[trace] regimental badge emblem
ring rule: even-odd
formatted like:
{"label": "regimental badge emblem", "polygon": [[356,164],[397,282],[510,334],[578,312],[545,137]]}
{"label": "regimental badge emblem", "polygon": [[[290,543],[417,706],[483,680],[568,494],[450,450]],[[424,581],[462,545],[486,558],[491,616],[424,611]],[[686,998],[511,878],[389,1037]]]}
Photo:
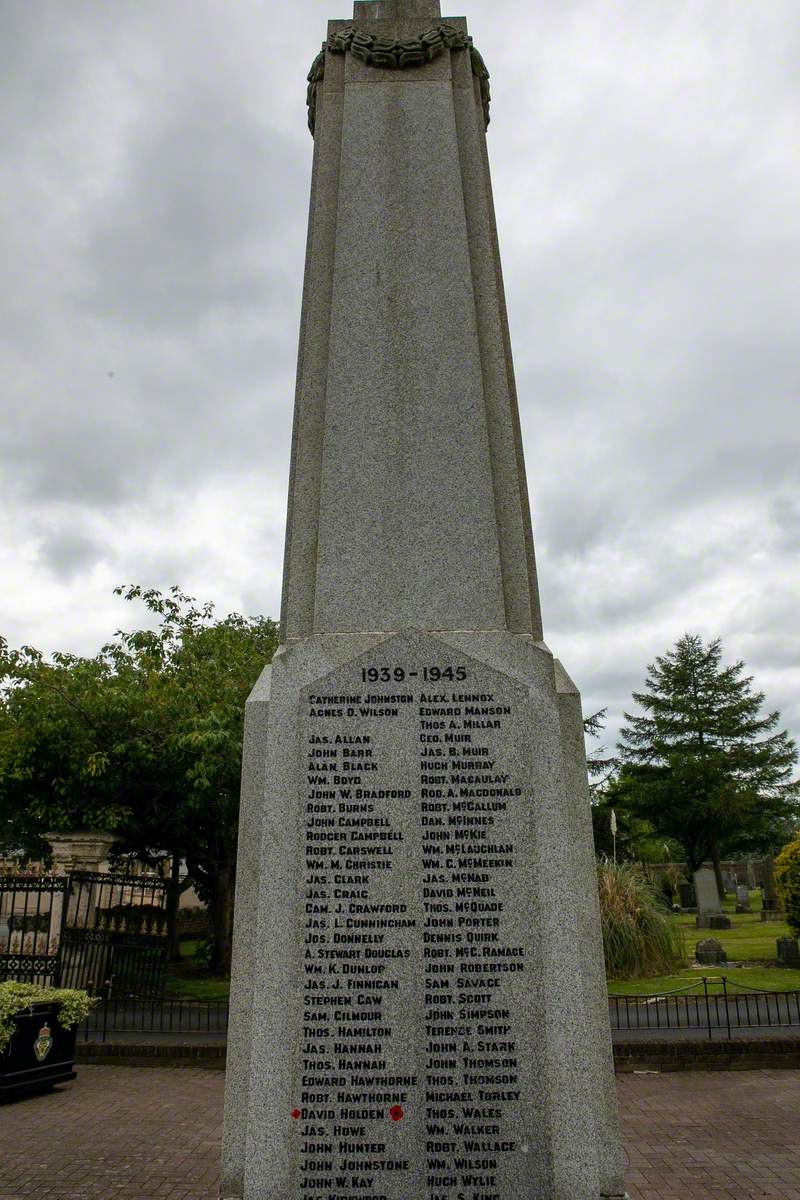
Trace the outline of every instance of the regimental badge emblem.
{"label": "regimental badge emblem", "polygon": [[37,1037],[34,1043],[34,1053],[38,1062],[43,1062],[49,1054],[53,1045],[53,1040],[49,1026],[46,1022],[40,1029]]}

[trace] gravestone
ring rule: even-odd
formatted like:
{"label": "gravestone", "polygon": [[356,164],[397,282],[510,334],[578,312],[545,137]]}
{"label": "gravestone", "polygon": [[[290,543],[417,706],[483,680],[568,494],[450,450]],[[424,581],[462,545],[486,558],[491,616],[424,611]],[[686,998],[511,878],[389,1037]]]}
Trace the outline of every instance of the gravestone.
{"label": "gravestone", "polygon": [[356,2],[353,20],[333,21],[309,77],[309,115],[315,146],[289,496],[280,648],[247,702],[221,1196],[249,1200],[294,1200],[311,1195],[339,1200],[590,1199],[624,1195],[580,701],[577,689],[543,641],[526,481],[486,153],[489,77],[460,17],[443,20],[436,0]]}
{"label": "gravestone", "polygon": [[782,920],[782,914],[776,891],[774,875],[774,857],[770,855],[762,859],[762,876],[763,880],[762,891],[762,899],[761,922]]}
{"label": "gravestone", "polygon": [[743,885],[737,885],[736,890],[736,904],[735,909],[736,913],[747,913],[751,912],[750,895],[747,886]]}
{"label": "gravestone", "polygon": [[697,900],[697,906],[698,914],[696,920],[696,928],[709,928],[713,929],[730,928],[730,919],[721,912],[719,893],[715,874],[713,869],[702,867],[693,874],[694,888]]}
{"label": "gravestone", "polygon": [[723,873],[723,882],[726,893],[736,893],[737,881],[734,875],[729,870]]}
{"label": "gravestone", "polygon": [[692,909],[696,907],[696,898],[693,885],[688,882],[682,882],[678,884],[679,892],[679,899],[680,907],[684,910]]}
{"label": "gravestone", "polygon": [[702,965],[719,965],[727,963],[727,955],[722,945],[717,939],[709,938],[696,942],[696,952],[695,957],[697,962]]}
{"label": "gravestone", "polygon": [[800,968],[800,945],[797,938],[785,937],[776,940],[777,952],[777,965],[783,967]]}

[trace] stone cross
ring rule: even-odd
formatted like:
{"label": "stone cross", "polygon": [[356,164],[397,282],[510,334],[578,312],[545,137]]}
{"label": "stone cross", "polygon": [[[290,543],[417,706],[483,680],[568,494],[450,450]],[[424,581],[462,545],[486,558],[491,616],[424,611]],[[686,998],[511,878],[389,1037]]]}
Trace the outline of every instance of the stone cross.
{"label": "stone cross", "polygon": [[224,1200],[298,1200],[306,1196],[398,1200],[488,1196],[496,1200],[597,1200],[624,1195],[580,695],[544,642],[526,476],[487,159],[488,73],[461,17],[440,21],[440,5],[426,0],[380,0],[355,5],[355,20],[333,21],[308,78],[314,160],[289,491],[280,648],[247,701],[221,1189]]}

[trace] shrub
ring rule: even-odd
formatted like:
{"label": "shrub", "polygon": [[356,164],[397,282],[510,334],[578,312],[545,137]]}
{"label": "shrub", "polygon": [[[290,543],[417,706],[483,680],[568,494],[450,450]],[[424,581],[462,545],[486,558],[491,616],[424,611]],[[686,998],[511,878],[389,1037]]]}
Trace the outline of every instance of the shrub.
{"label": "shrub", "polygon": [[4,1050],[10,1040],[15,1028],[14,1016],[39,1003],[56,1003],[59,1007],[58,1019],[62,1027],[67,1029],[84,1020],[96,1002],[84,990],[62,989],[14,981],[0,982],[0,1053]]}
{"label": "shrub", "polygon": [[682,868],[677,864],[669,862],[663,874],[663,885],[665,894],[669,896],[670,903],[674,903],[678,900],[680,885],[686,881],[686,877]]}
{"label": "shrub", "polygon": [[787,844],[775,859],[774,870],[776,889],[792,933],[800,938],[800,833],[792,841]]}
{"label": "shrub", "polygon": [[681,929],[671,921],[664,901],[638,868],[628,864],[622,865],[603,863],[598,866],[598,878],[604,953],[607,977],[631,978],[668,973],[685,965],[685,957]]}

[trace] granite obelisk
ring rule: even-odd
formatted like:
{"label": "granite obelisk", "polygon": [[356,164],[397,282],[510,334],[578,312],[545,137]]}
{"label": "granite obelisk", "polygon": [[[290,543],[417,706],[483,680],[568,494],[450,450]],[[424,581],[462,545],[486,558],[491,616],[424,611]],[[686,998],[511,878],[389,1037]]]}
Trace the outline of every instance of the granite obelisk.
{"label": "granite obelisk", "polygon": [[314,162],[300,342],[284,573],[281,647],[247,703],[222,1185],[224,1200],[591,1200],[623,1193],[580,703],[575,687],[543,641],[529,508],[485,140],[489,100],[488,74],[461,18],[442,18],[437,0],[356,2],[352,20],[335,20],[309,75],[309,119],[314,137]]}

